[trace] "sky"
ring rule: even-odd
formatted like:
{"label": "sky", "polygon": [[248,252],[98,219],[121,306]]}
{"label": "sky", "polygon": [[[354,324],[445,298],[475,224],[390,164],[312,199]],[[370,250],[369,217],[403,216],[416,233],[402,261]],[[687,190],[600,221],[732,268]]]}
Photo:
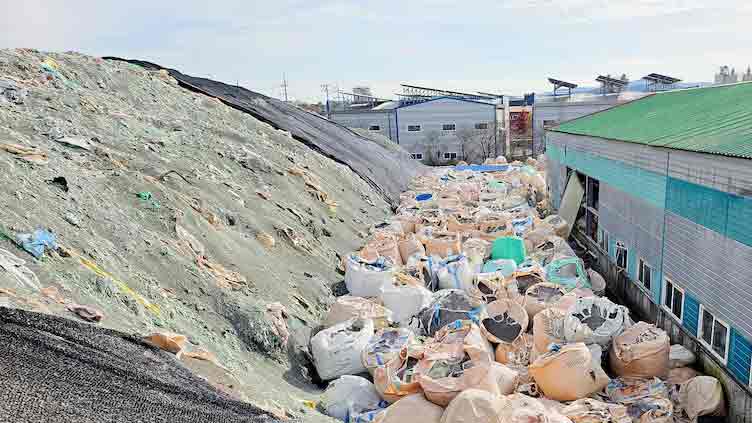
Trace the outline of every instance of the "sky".
{"label": "sky", "polygon": [[444,0],[358,1],[320,0],[275,0],[271,1],[197,0],[0,0],[0,48],[34,48],[47,51],[75,51],[96,56],[109,55],[147,60],[197,76],[210,77],[280,98],[283,73],[287,79],[289,98],[304,101],[322,100],[322,83],[348,91],[359,85],[370,86],[375,95],[392,99],[402,83],[465,91],[484,91],[514,95],[550,89],[547,76],[591,86],[598,74],[628,75],[633,81],[653,71],[690,81],[711,81],[720,66],[726,64],[741,70],[752,64],[752,3],[748,0],[693,1],[689,0],[473,0],[461,2]]}

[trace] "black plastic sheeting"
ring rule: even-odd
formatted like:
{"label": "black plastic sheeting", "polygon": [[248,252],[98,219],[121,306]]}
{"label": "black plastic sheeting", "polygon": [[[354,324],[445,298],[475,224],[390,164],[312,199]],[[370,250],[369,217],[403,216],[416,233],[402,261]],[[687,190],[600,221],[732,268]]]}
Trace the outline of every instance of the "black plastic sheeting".
{"label": "black plastic sheeting", "polygon": [[167,70],[184,88],[220,99],[226,104],[247,113],[277,128],[290,132],[294,138],[321,154],[347,166],[367,182],[389,202],[394,206],[399,205],[399,194],[406,189],[408,183],[424,166],[414,160],[410,159],[409,154],[401,150],[387,148],[371,140],[365,138],[347,128],[315,114],[303,110],[285,102],[243,88],[208,79],[189,76],[178,71],[146,61],[109,57],[102,59],[123,61],[143,67],[150,70]]}
{"label": "black plastic sheeting", "polygon": [[189,423],[202,422],[255,423],[280,421],[253,405],[237,401],[222,393],[181,365],[173,355],[158,349],[130,335],[84,323],[39,313],[0,307],[0,422],[150,422]]}

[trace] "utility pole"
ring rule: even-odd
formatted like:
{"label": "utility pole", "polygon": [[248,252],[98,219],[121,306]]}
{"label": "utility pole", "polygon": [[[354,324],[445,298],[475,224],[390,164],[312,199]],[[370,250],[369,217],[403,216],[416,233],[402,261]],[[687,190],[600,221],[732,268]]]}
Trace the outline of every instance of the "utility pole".
{"label": "utility pole", "polygon": [[285,74],[283,72],[282,85],[281,83],[282,92],[284,99],[285,102],[288,102],[288,93],[287,91],[288,85]]}
{"label": "utility pole", "polygon": [[327,117],[328,118],[330,118],[329,96],[329,85],[327,84],[322,84],[321,87],[322,90],[325,94],[326,98],[325,109]]}

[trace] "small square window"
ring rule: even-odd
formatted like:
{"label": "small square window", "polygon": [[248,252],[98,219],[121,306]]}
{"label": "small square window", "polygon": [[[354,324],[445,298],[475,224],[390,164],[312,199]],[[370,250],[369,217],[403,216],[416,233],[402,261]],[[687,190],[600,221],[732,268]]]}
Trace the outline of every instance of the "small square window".
{"label": "small square window", "polygon": [[380,131],[380,126],[378,125],[370,125],[369,128],[370,131]]}
{"label": "small square window", "polygon": [[408,125],[407,127],[407,131],[412,132],[416,132],[421,131],[421,125]]}
{"label": "small square window", "polygon": [[638,281],[644,285],[648,290],[651,289],[652,272],[652,268],[640,257],[638,265]]}
{"label": "small square window", "polygon": [[456,129],[456,124],[452,123],[450,124],[443,124],[442,126],[442,130],[445,131],[455,131]]}
{"label": "small square window", "polygon": [[483,123],[475,123],[474,127],[475,127],[476,130],[486,130],[489,128],[489,124],[485,122],[481,122]]}
{"label": "small square window", "polygon": [[601,228],[599,232],[599,238],[598,242],[603,251],[608,255],[609,253],[609,234],[606,230]]}
{"label": "small square window", "polygon": [[411,153],[410,155],[412,159],[417,160],[422,160],[423,158],[423,154],[421,153]]}
{"label": "small square window", "polygon": [[457,158],[457,153],[455,152],[445,152],[444,155],[444,159],[452,160]]}

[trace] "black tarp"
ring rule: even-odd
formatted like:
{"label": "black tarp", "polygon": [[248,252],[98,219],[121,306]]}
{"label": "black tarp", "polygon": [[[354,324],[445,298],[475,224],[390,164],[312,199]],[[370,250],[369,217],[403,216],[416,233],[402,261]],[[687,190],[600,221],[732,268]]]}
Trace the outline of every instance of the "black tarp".
{"label": "black tarp", "polygon": [[178,423],[219,422],[228,423],[239,422],[254,423],[279,421],[253,405],[237,401],[222,393],[181,365],[174,355],[160,350],[130,335],[84,323],[39,313],[0,307],[0,422],[60,422],[71,423],[94,422],[161,422]]}
{"label": "black tarp", "polygon": [[138,65],[151,70],[167,70],[179,83],[182,87],[217,98],[227,104],[277,128],[290,132],[294,138],[302,142],[315,151],[347,166],[367,182],[389,202],[395,206],[399,204],[399,194],[406,189],[408,183],[423,166],[410,158],[406,152],[395,148],[388,148],[361,136],[345,127],[282,101],[243,88],[208,79],[195,77],[150,62],[112,57],[103,57],[108,60],[118,60]]}

